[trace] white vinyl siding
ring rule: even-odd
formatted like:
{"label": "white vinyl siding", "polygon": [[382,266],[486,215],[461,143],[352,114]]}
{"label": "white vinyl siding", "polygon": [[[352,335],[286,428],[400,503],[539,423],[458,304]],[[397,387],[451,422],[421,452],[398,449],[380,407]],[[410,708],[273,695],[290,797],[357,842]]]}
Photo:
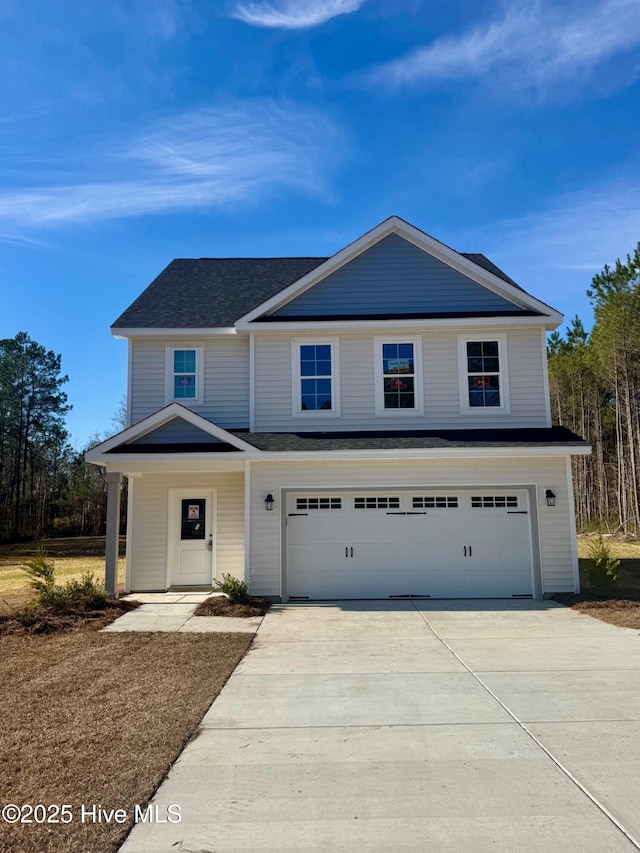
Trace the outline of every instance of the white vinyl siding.
{"label": "white vinyl siding", "polygon": [[[247,337],[221,336],[207,340],[204,344],[204,381],[202,402],[198,403],[185,399],[176,401],[224,428],[244,428],[249,426],[249,342]],[[166,354],[167,340],[151,340],[143,338],[133,338],[128,342],[131,349],[131,377],[130,400],[131,424],[135,424],[165,406]],[[182,344],[185,340],[176,338],[176,342]]]}
{"label": "white vinyl siding", "polygon": [[[508,368],[503,375],[504,386],[509,389],[510,413],[483,411],[476,424],[471,416],[461,414],[457,332],[453,330],[432,330],[410,335],[420,343],[422,354],[422,374],[421,387],[424,415],[419,417],[412,413],[405,417],[383,413],[376,416],[375,397],[375,369],[374,334],[350,332],[340,335],[340,365],[339,386],[341,402],[341,417],[328,420],[305,415],[304,422],[292,416],[291,336],[278,333],[259,333],[255,337],[255,431],[346,430],[394,428],[401,429],[435,429],[511,427],[547,427],[544,375],[546,353],[541,346],[540,328],[525,327],[504,331]],[[384,340],[406,339],[406,331],[386,334]]]}
{"label": "white vinyl siding", "polygon": [[244,477],[242,473],[190,474],[151,474],[136,478],[134,487],[133,526],[131,541],[131,591],[162,590],[166,589],[167,559],[168,489],[216,489],[217,522],[216,527],[216,577],[220,578],[224,572],[242,578],[244,571]]}
{"label": "white vinyl siding", "polygon": [[[540,534],[533,523],[534,555],[539,541],[543,593],[547,594],[574,589],[573,554],[570,510],[565,458],[536,457],[528,459],[474,459],[472,463],[466,459],[393,460],[331,461],[326,459],[313,462],[252,463],[251,555],[252,590],[256,595],[281,595],[281,560],[280,556],[282,489],[303,491],[323,488],[337,491],[359,487],[379,490],[382,496],[386,490],[407,486],[435,490],[443,486],[477,486],[484,494],[507,495],[509,487],[536,486],[538,496],[537,511]],[[270,491],[276,499],[275,512],[264,512],[264,495]],[[544,497],[545,488],[552,488],[557,496],[556,507],[547,507]]]}

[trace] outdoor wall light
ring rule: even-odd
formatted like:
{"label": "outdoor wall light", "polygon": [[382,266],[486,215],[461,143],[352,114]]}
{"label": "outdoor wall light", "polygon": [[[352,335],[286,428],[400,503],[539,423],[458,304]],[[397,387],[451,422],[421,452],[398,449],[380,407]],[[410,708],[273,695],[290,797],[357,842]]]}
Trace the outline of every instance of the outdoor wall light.
{"label": "outdoor wall light", "polygon": [[546,489],[545,495],[547,504],[550,507],[554,507],[556,503],[556,496],[551,489]]}
{"label": "outdoor wall light", "polygon": [[274,505],[274,499],[272,494],[268,493],[266,497],[264,502],[265,504],[265,510],[268,511],[273,511]]}

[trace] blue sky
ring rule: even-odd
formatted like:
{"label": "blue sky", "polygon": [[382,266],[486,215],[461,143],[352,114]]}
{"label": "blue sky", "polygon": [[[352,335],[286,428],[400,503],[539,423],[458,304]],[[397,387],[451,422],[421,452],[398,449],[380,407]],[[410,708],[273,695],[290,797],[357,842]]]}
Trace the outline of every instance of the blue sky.
{"label": "blue sky", "polygon": [[75,445],[108,428],[126,384],[126,343],[111,339],[108,326],[173,257],[329,255],[394,213],[461,251],[484,252],[523,286],[567,315],[591,319],[585,291],[594,273],[634,248],[640,236],[640,17],[637,0],[450,0],[446,3],[424,0],[110,0],[109,4],[64,0],[0,0],[0,57],[2,86],[0,117],[0,278],[2,289],[1,337],[11,337],[21,330],[62,355],[72,410],[68,421]]}

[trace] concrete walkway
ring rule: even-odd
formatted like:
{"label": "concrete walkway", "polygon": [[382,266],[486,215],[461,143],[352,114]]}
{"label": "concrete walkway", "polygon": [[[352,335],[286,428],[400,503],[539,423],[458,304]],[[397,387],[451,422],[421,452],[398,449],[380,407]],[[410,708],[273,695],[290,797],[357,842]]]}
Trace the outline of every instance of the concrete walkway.
{"label": "concrete walkway", "polygon": [[101,630],[105,632],[157,632],[214,633],[255,633],[262,622],[263,617],[238,618],[209,616],[205,617],[197,617],[193,615],[198,604],[211,597],[212,593],[139,593],[123,596],[123,600],[133,600],[141,602],[141,606],[124,614]]}
{"label": "concrete walkway", "polygon": [[234,851],[333,851],[503,853],[622,853],[639,849],[640,821],[640,639],[637,631],[615,628],[546,601],[397,601],[275,606],[265,618],[252,647],[206,715],[199,735],[185,750],[154,798],[162,817],[169,803],[181,806],[182,822],[136,826],[123,847],[124,853],[230,853]]}

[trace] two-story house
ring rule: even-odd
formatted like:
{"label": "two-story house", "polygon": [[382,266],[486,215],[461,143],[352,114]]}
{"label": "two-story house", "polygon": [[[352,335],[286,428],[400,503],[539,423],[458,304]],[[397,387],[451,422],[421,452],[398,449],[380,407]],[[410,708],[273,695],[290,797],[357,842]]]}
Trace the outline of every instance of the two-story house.
{"label": "two-story house", "polygon": [[128,477],[127,590],[138,591],[209,585],[224,573],[251,579],[251,592],[280,600],[408,597],[536,597],[579,588],[570,460],[591,450],[577,435],[551,424],[545,333],[559,326],[563,316],[522,289],[483,255],[458,253],[397,217],[391,217],[330,258],[238,258],[174,260],[115,322],[112,334],[128,340],[128,428],[89,452],[88,460],[106,467],[109,486],[107,585],[114,592],[121,479]]}

